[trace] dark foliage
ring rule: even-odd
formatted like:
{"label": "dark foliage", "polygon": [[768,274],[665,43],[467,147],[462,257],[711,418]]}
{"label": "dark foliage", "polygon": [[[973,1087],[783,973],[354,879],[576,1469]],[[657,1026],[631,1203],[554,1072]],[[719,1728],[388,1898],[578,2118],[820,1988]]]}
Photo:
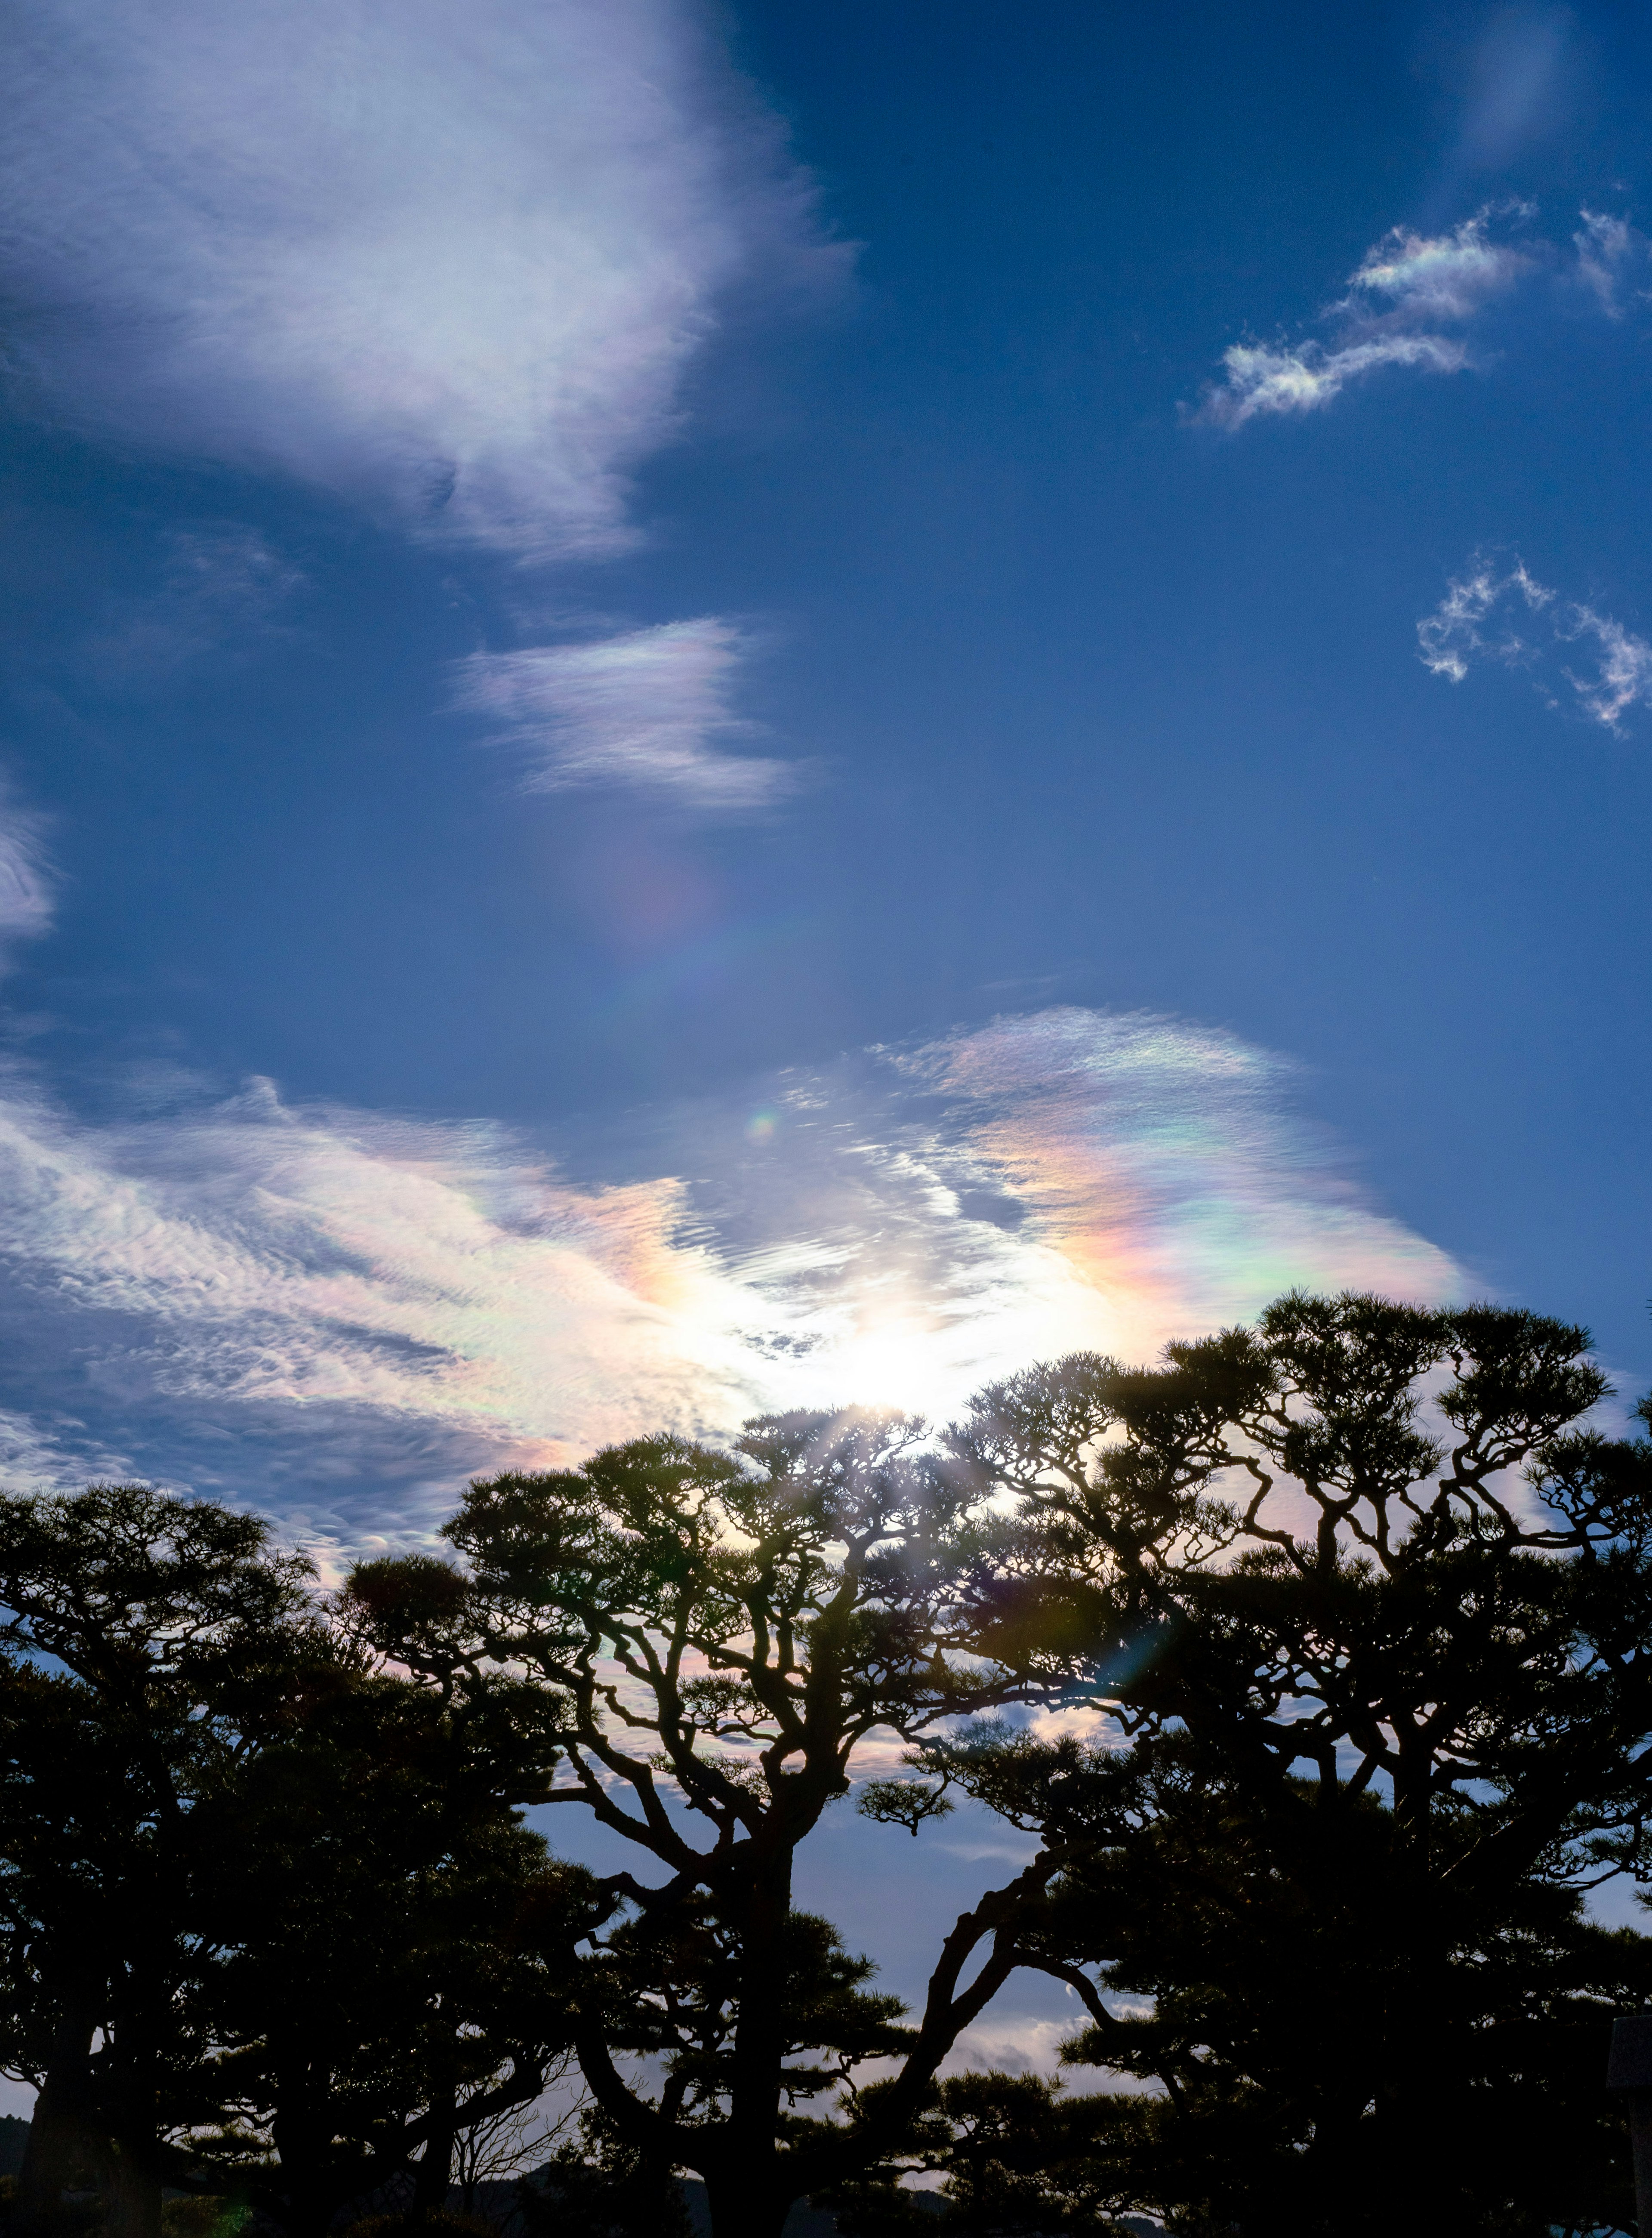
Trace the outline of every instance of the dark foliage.
{"label": "dark foliage", "polygon": [[256,1520],[137,1486],[97,1487],[71,1498],[0,1501],[0,1635],[10,1654],[0,1671],[0,2063],[40,2088],[13,2219],[20,2236],[61,2223],[66,2195],[95,2189],[109,2229],[125,2238],[161,2238],[164,2184],[241,2199],[295,2232],[325,2230],[339,2207],[416,2162],[444,2195],[454,2131],[479,2112],[536,2095],[562,2024],[545,1962],[546,1915],[579,1899],[499,1796],[502,1763],[536,1752],[532,1721],[508,1736],[510,1704],[492,1700],[470,1727],[461,1704],[374,1672],[314,1603],[307,1564],[271,1551]]}
{"label": "dark foliage", "polygon": [[[662,1437],[597,1455],[582,1470],[479,1481],[447,1529],[453,1553],[364,1563],[330,1604],[251,1519],[128,1486],[0,1506],[0,2063],[42,2089],[11,2217],[21,2238],[98,2221],[115,2238],[162,2238],[162,2184],[180,2238],[255,2221],[307,2238],[367,2208],[427,2231],[445,2215],[458,2140],[536,2097],[558,2058],[576,2052],[592,2101],[582,2130],[522,2192],[524,2221],[569,2238],[680,2229],[683,2169],[702,2173],[717,2238],[776,2238],[793,2200],[826,2199],[860,2237],[1113,2238],[1145,2211],[1190,2238],[1371,2238],[1434,2229],[1512,2238],[1629,2221],[1622,2121],[1600,2088],[1611,2014],[1652,2003],[1652,1942],[1589,1923],[1586,1892],[1615,1875],[1652,1879],[1652,1446],[1585,1427],[1604,1386],[1578,1330],[1527,1314],[1294,1297],[1146,1371],[1081,1354],[993,1387],[938,1440],[898,1415],[796,1415],[755,1423],[730,1455]],[[795,1854],[849,1786],[856,1751],[890,1731],[909,1745],[908,1774],[864,1784],[859,1807],[919,1837],[962,1791],[1037,1837],[1034,1861],[943,1936],[922,2012],[909,2017],[827,1923],[792,1904]],[[1062,1981],[1086,2016],[1067,2058],[1102,2084],[1087,2094],[1008,2075],[936,2077],[960,2035],[1018,1967]],[[519,1818],[528,1804],[583,1810],[631,1846],[636,1867],[598,1877],[557,1863]]]}
{"label": "dark foliage", "polygon": [[560,2148],[532,2180],[520,2187],[521,2216],[526,2238],[688,2238],[691,2226],[680,2187],[669,2163],[648,2157],[624,2142],[595,2109],[582,2116],[580,2138]]}
{"label": "dark foliage", "polygon": [[[899,2007],[862,1987],[869,1969],[843,1953],[832,1930],[792,1907],[793,1857],[826,1810],[848,1791],[853,1751],[880,1727],[917,1739],[948,1717],[1041,1691],[960,1652],[960,1589],[973,1559],[969,1490],[922,1448],[919,1427],[895,1415],[796,1415],[753,1424],[732,1458],[664,1438],[600,1453],[580,1472],[478,1482],[446,1533],[470,1568],[463,1586],[427,1561],[364,1565],[347,1587],[361,1638],[437,1689],[516,1685],[529,1671],[558,1718],[562,1765],[544,1800],[585,1810],[636,1848],[650,1875],[611,1874],[566,1954],[576,2045],[586,2082],[615,2137],[646,2166],[684,2166],[704,2175],[717,2230],[777,2234],[791,2201],[880,2159],[952,2044],[1017,1963],[1016,1937],[1056,1867],[1046,1857],[961,1918],[944,1944],[918,2026],[898,2028]],[[876,2057],[896,2061],[899,2078],[847,2121],[812,2109]],[[653,2055],[658,2089],[634,2088],[615,2063],[624,2050]]]}
{"label": "dark foliage", "polygon": [[[1652,1765],[1652,1447],[1574,1428],[1604,1389],[1577,1329],[1493,1308],[1431,1314],[1368,1299],[1285,1299],[1248,1331],[1173,1350],[1157,1374],[1075,1360],[988,1392],[948,1446],[975,1481],[1014,1494],[1016,1513],[983,1554],[977,1600],[982,1642],[1008,1660],[1067,1672],[1071,1700],[1100,1714],[1110,1740],[1036,1742],[993,1731],[931,1745],[923,1759],[941,1786],[961,1784],[1062,1852],[1065,1870],[1024,1955],[1078,1990],[1093,2016],[1076,2058],[1152,2083],[1160,2095],[1113,2102],[1107,2185],[1187,2228],[1280,2234],[1410,2228],[1431,2214],[1453,2230],[1524,2231],[1628,2220],[1622,2122],[1598,2092],[1610,2014],[1647,1996],[1647,1943],[1589,1926],[1581,1894],[1603,1875],[1651,1871],[1643,1828]],[[1132,1996],[1143,2016],[1123,2016],[1101,1990]]]}

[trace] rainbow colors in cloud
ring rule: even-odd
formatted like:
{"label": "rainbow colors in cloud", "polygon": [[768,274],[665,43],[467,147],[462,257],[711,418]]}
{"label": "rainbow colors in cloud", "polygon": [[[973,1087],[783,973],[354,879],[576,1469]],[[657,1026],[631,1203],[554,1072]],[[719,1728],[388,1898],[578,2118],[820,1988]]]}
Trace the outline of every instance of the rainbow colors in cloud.
{"label": "rainbow colors in cloud", "polygon": [[872,1400],[943,1414],[987,1376],[1079,1347],[1150,1357],[1166,1340],[1247,1314],[1286,1285],[1362,1286],[1431,1300],[1461,1293],[1464,1278],[1445,1255],[1373,1208],[1289,1109],[1287,1068],[1228,1036],[1165,1019],[1067,1009],[1010,1019],[922,1046],[868,1050],[820,1073],[782,1075],[761,1094],[653,1115],[654,1178],[575,1186],[535,1147],[490,1124],[441,1125],[285,1105],[266,1083],[230,1098],[96,1128],[76,1124],[18,1080],[0,1109],[0,1236],[15,1325],[10,1429],[14,1473],[69,1477],[116,1465],[253,1499],[322,1542],[417,1535],[468,1473],[512,1460],[552,1466],[605,1442],[665,1426],[714,1439],[762,1408]]}

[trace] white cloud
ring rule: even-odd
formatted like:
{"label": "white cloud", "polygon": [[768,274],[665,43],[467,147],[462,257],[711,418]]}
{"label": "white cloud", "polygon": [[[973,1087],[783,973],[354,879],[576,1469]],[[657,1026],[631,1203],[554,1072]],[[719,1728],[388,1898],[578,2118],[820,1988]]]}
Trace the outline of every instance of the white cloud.
{"label": "white cloud", "polygon": [[1557,625],[1556,634],[1565,642],[1592,643],[1596,649],[1594,672],[1579,675],[1568,667],[1563,670],[1585,711],[1605,727],[1620,732],[1622,717],[1631,706],[1652,705],[1652,644],[1584,603],[1570,606],[1563,626]]}
{"label": "white cloud", "polygon": [[1517,598],[1530,614],[1551,605],[1555,593],[1536,582],[1517,559],[1503,573],[1493,559],[1477,554],[1464,577],[1451,579],[1438,609],[1417,625],[1421,659],[1431,672],[1459,683],[1466,677],[1470,659],[1487,657],[1510,665],[1528,659],[1533,648],[1507,618]]}
{"label": "white cloud", "polygon": [[1224,377],[1206,390],[1194,417],[1233,429],[1257,417],[1323,409],[1352,382],[1383,367],[1404,367],[1444,374],[1469,369],[1476,363],[1466,332],[1490,306],[1541,270],[1587,297],[1614,320],[1622,316],[1623,289],[1631,265],[1644,261],[1647,243],[1624,220],[1583,209],[1569,264],[1555,245],[1537,239],[1517,242],[1506,236],[1507,224],[1532,216],[1530,206],[1513,204],[1483,209],[1448,233],[1428,236],[1398,226],[1367,251],[1342,295],[1318,315],[1326,338],[1234,344],[1224,354]]}
{"label": "white cloud", "polygon": [[0,1102],[0,1397],[69,1455],[119,1449],[149,1473],[254,1499],[325,1540],[420,1529],[446,1508],[465,1473],[513,1459],[552,1466],[605,1441],[664,1426],[717,1435],[759,1407],[876,1400],[945,1414],[987,1376],[1083,1345],[1148,1358],[1166,1339],[1247,1313],[1292,1282],[1441,1298],[1463,1286],[1445,1255],[1373,1210],[1289,1113],[1287,1069],[1230,1037],[1166,1021],[1066,1010],[1001,1023],[915,1050],[869,1052],[829,1072],[763,1083],[754,1105],[714,1102],[657,1115],[650,1181],[577,1186],[507,1131],[286,1106],[270,1087],[96,1126],[77,1122],[22,1078]]}
{"label": "white cloud", "polygon": [[1350,279],[1347,293],[1320,315],[1332,331],[1329,343],[1311,338],[1292,345],[1238,344],[1225,352],[1226,379],[1207,390],[1197,416],[1234,429],[1258,416],[1322,409],[1351,381],[1383,366],[1408,366],[1440,373],[1461,371],[1470,363],[1467,343],[1450,328],[1461,327],[1517,281],[1532,261],[1525,251],[1490,235],[1495,214],[1488,209],[1443,235],[1426,236],[1396,227],[1367,253]]}
{"label": "white cloud", "polygon": [[[962,2034],[938,2071],[944,2076],[992,2069],[1014,2075],[1037,2075],[1067,2086],[1076,2097],[1100,2089],[1127,2095],[1158,2096],[1160,2086],[1109,2070],[1063,2069],[1061,2056],[1062,2045],[1084,2031],[1089,2024],[1087,2011],[1071,1990],[1071,2010],[1060,2019],[1015,2010],[1018,1996],[1025,1996],[1024,1976],[1014,1975],[975,2023]],[[1153,2010],[1151,1999],[1107,1993],[1105,2002],[1114,2013],[1148,2016]]]}
{"label": "white cloud", "polygon": [[1259,414],[1279,414],[1317,409],[1329,404],[1351,380],[1384,365],[1419,366],[1436,372],[1462,371],[1469,361],[1465,344],[1438,335],[1390,334],[1329,350],[1312,340],[1290,348],[1270,348],[1260,345],[1233,345],[1224,354],[1226,381],[1209,391],[1198,415],[1215,424],[1235,428]]}
{"label": "white cloud", "polygon": [[737,1364],[721,1331],[730,1319],[725,1286],[704,1253],[671,1246],[678,1191],[670,1181],[631,1189],[580,1191],[565,1187],[524,1149],[487,1127],[419,1125],[355,1114],[287,1109],[266,1082],[225,1102],[98,1130],[75,1125],[47,1101],[18,1086],[0,1110],[0,1244],[17,1276],[73,1312],[122,1316],[139,1333],[155,1389],[175,1399],[351,1407],[419,1416],[572,1453],[643,1417],[704,1420],[748,1395],[723,1392]]}
{"label": "white cloud", "polygon": [[83,425],[188,455],[281,470],[453,536],[527,554],[607,549],[624,538],[627,470],[675,428],[678,380],[729,288],[760,272],[805,281],[842,260],[816,237],[808,184],[786,156],[776,126],[717,52],[691,0],[236,0],[228,9],[210,0],[10,0],[0,107],[0,182],[8,210],[3,262],[15,359],[47,403]]}
{"label": "white cloud", "polygon": [[[1494,556],[1476,554],[1464,577],[1451,579],[1438,608],[1417,624],[1420,659],[1433,673],[1461,684],[1473,664],[1488,660],[1524,670],[1551,706],[1562,702],[1551,679],[1556,672],[1572,690],[1573,704],[1602,726],[1621,734],[1623,717],[1635,706],[1652,705],[1652,644],[1587,603],[1565,600],[1534,579],[1517,557],[1505,565]],[[1593,658],[1581,673],[1557,649],[1575,646],[1585,648]]]}
{"label": "white cloud", "polygon": [[1061,2069],[1060,2052],[1062,2043],[1080,2032],[1087,2017],[1077,2005],[1073,2015],[1056,2020],[996,2009],[1000,2002],[1011,2008],[1018,1983],[1013,1981],[976,2023],[963,2032],[939,2070],[943,2076],[990,2070],[1054,2078]]}
{"label": "white cloud", "polygon": [[[1485,303],[1508,288],[1530,264],[1529,255],[1507,243],[1490,241],[1487,233],[1492,213],[1483,210],[1445,235],[1429,237],[1397,227],[1367,254],[1349,281],[1352,294],[1339,308],[1350,309],[1362,301],[1386,301],[1393,312],[1428,321],[1462,321],[1471,318]],[[1503,215],[1530,215],[1524,207]]]}
{"label": "white cloud", "polygon": [[65,1426],[72,1444],[61,1434],[22,1413],[0,1408],[0,1485],[9,1490],[58,1488],[82,1484],[93,1478],[111,1481],[130,1480],[135,1473],[126,1455],[100,1447],[84,1438],[85,1424],[75,1420]]}
{"label": "white cloud", "polygon": [[795,787],[800,775],[796,765],[724,751],[717,742],[750,731],[731,711],[732,688],[747,640],[735,626],[715,616],[644,628],[593,642],[471,655],[455,665],[454,705],[498,723],[497,738],[520,750],[530,765],[528,789],[550,791],[580,785],[618,785],[659,793],[700,810],[731,811],[765,806]]}

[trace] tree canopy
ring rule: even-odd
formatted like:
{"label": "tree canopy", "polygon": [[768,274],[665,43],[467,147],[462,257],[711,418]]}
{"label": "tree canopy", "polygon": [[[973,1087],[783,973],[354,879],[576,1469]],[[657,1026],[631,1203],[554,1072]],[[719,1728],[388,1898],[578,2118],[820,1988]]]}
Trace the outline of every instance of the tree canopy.
{"label": "tree canopy", "polygon": [[[897,1414],[796,1414],[754,1423],[728,1455],[659,1438],[603,1453],[580,1471],[478,1481],[445,1533],[467,1566],[462,1591],[436,1584],[428,1560],[364,1565],[346,1587],[377,1648],[436,1687],[531,1672],[558,1705],[559,1767],[535,1798],[552,1808],[579,1807],[636,1847],[659,1878],[626,1871],[605,1877],[572,1970],[574,2044],[593,2097],[622,2140],[644,2155],[704,2175],[719,2228],[777,2233],[790,2202],[872,2162],[922,2098],[940,2062],[1016,1965],[1016,1935],[1060,1868],[1050,1852],[961,1917],[945,1943],[915,2029],[897,2027],[898,2007],[860,1987],[869,1970],[842,1951],[834,1930],[792,1906],[793,1858],[827,1808],[849,1791],[855,1752],[880,1733],[915,1742],[946,1720],[1042,1691],[966,1650],[959,1596],[975,1545],[973,1492],[922,1447],[920,1426]],[[872,2114],[844,2122],[805,2110],[873,2059],[897,2064]],[[657,2094],[625,2080],[616,2056],[646,2052],[664,2068]]]}
{"label": "tree canopy", "polygon": [[538,1748],[531,1720],[507,1740],[509,1705],[493,1701],[472,1731],[459,1707],[373,1669],[314,1596],[309,1564],[274,1549],[257,1520],[131,1485],[0,1504],[0,1963],[5,1968],[0,2061],[39,2088],[15,2219],[25,2234],[56,2225],[64,2191],[96,2187],[121,2238],[155,2238],[164,2185],[235,2191],[297,2234],[327,2229],[338,2208],[426,2155],[446,2172],[456,2127],[500,2105],[534,2096],[565,2032],[552,2018],[544,1915],[570,1901],[570,1882],[499,1795],[501,1765]]}
{"label": "tree canopy", "polygon": [[[717,2238],[774,2238],[794,2198],[832,2198],[848,2228],[1098,2237],[1142,2210],[1180,2230],[1283,2238],[1405,2228],[1516,2233],[1629,2223],[1622,2122],[1599,2089],[1610,2015],[1647,2001],[1649,1943],[1590,1920],[1591,1888],[1645,1878],[1652,1739],[1652,1445],[1592,1427],[1607,1387],[1581,1330],[1524,1312],[1289,1296],[1248,1327],[1172,1347],[1154,1368],[1078,1354],[993,1385],[939,1434],[899,1413],[803,1413],[756,1421],[726,1450],[650,1436],[564,1471],[479,1479],[431,1551],[361,1562],[329,1598],[248,1518],[129,1486],[0,1506],[5,2063],[43,2085],[20,2211],[36,2229],[87,2171],[132,2238],[155,2225],[161,2182],[240,2194],[300,2238],[397,2184],[416,2215],[442,2203],[462,2134],[529,2101],[569,2049],[588,2089],[587,2149],[565,2148],[541,2196],[598,2229],[661,2220],[674,2170],[704,2176]],[[961,1796],[1029,1837],[1029,1863],[937,1932],[926,1995],[909,2014],[792,1890],[797,1851],[847,1796],[918,1840]],[[1083,2016],[1064,2057],[1099,2089],[949,2071],[959,2038],[1019,1968],[1064,1983]],[[632,1862],[595,1874],[551,1856],[524,1812],[551,1831],[585,1813]],[[919,2169],[942,2181],[941,2221],[902,2187]]]}

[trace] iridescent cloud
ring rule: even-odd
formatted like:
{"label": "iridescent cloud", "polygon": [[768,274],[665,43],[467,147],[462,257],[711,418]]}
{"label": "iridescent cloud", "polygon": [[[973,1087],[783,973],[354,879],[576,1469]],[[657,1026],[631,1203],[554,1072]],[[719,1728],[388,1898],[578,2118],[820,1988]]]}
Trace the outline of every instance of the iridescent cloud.
{"label": "iridescent cloud", "polygon": [[1346,292],[1318,313],[1321,335],[1236,342],[1224,352],[1222,379],[1209,385],[1191,417],[1233,430],[1259,417],[1297,414],[1325,408],[1348,387],[1384,367],[1400,367],[1443,374],[1467,371],[1477,363],[1470,339],[1474,327],[1495,305],[1538,275],[1546,275],[1566,300],[1587,299],[1614,321],[1621,317],[1629,273],[1645,271],[1647,241],[1622,219],[1583,209],[1569,248],[1536,237],[1513,238],[1511,229],[1536,215],[1529,204],[1485,206],[1448,232],[1430,235],[1397,226],[1370,248],[1346,282]]}
{"label": "iridescent cloud", "polygon": [[747,1097],[659,1112],[650,1124],[647,1179],[576,1184],[531,1144],[492,1125],[439,1125],[286,1104],[268,1083],[90,1127],[17,1077],[0,1106],[0,1249],[12,1431],[39,1473],[71,1476],[116,1453],[154,1476],[250,1497],[315,1539],[354,1543],[426,1529],[466,1473],[512,1459],[547,1465],[660,1426],[715,1438],[760,1407],[872,1399],[944,1413],[987,1375],[1081,1346],[1149,1357],[1165,1340],[1248,1313],[1287,1284],[1359,1284],[1422,1299],[1459,1294],[1464,1278],[1444,1254],[1367,1204],[1330,1150],[1291,1116],[1289,1067],[1228,1036],[1167,1020],[1066,1009],[755,1083]]}

